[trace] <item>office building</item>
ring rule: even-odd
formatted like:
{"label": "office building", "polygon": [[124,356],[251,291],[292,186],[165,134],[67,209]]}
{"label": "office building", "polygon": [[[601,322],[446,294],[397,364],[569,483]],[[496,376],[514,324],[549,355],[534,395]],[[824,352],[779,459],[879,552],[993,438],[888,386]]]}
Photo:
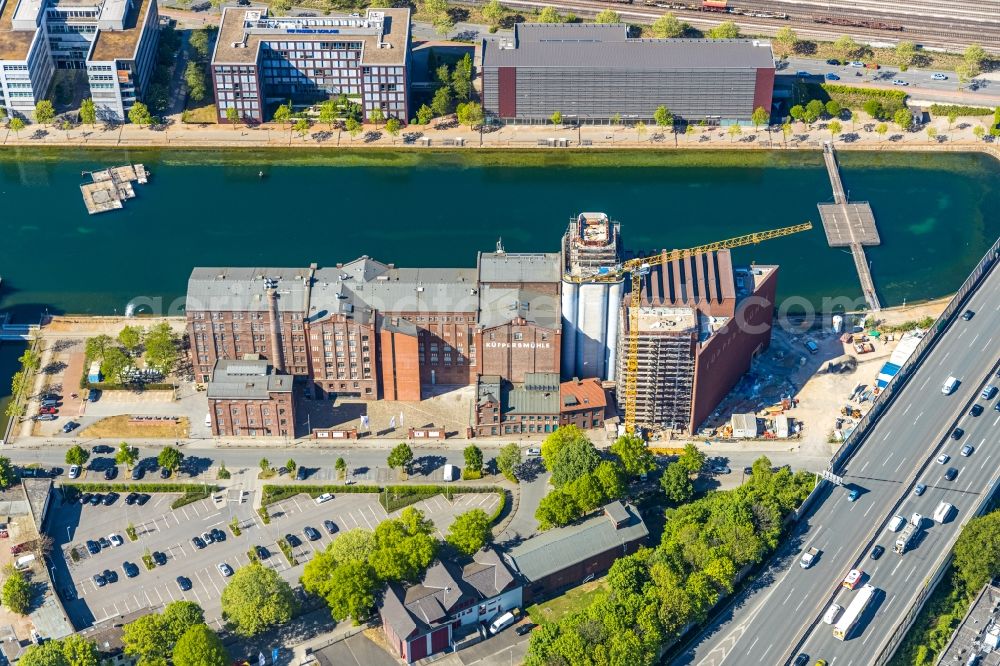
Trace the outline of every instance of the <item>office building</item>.
{"label": "office building", "polygon": [[540,372],[526,374],[523,382],[513,383],[498,375],[481,375],[478,381],[471,433],[476,436],[541,435],[552,433],[561,426],[572,424],[584,429],[594,429],[604,427],[606,397],[599,381],[592,379],[577,379],[560,383],[558,372]]}
{"label": "office building", "polygon": [[665,105],[678,120],[716,125],[750,124],[752,111],[760,106],[770,112],[775,68],[770,44],[754,40],[664,39],[629,38],[626,24],[544,24],[516,23],[512,38],[483,41],[482,50],[483,104],[488,118],[499,123],[548,123],[555,112],[559,112],[564,120],[579,123],[609,123],[615,116],[627,123],[641,121],[652,124],[655,110]]}
{"label": "office building", "polygon": [[47,98],[55,71],[59,69],[86,70],[90,91],[99,119],[123,123],[132,104],[143,99],[155,66],[159,30],[157,6],[155,0],[0,0],[0,108],[4,108],[9,116],[31,116],[37,102]]}
{"label": "office building", "polygon": [[252,358],[250,354],[245,360],[217,360],[211,380],[207,388],[207,396],[213,436],[281,436],[294,437],[295,415],[291,376],[279,373],[265,360]]}
{"label": "office building", "polygon": [[[643,277],[638,324],[638,351],[636,416],[637,424],[683,432],[694,432],[749,368],[752,358],[770,344],[778,266],[733,267],[728,249],[670,260],[666,260]],[[622,366],[627,351],[629,330],[628,303],[627,298],[619,307],[618,363]],[[624,391],[618,391],[619,409],[624,410]]]}
{"label": "office building", "polygon": [[271,119],[268,110],[290,100],[294,104],[312,104],[342,95],[360,104],[366,121],[376,107],[381,109],[384,118],[396,118],[405,124],[409,118],[408,86],[410,59],[410,9],[368,9],[364,15],[297,16],[269,17],[266,7],[226,7],[223,11],[219,35],[210,61],[219,122],[227,122],[226,109],[236,108],[240,122],[260,122]]}

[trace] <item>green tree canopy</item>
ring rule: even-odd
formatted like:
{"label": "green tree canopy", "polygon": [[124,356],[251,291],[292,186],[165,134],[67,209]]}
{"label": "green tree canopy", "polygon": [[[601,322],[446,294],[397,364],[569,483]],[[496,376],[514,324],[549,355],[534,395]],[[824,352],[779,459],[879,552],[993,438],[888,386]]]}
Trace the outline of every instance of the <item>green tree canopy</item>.
{"label": "green tree canopy", "polygon": [[959,577],[965,584],[967,590],[973,592],[978,590],[989,581],[1000,575],[1000,511],[994,511],[983,516],[974,518],[962,529],[954,548],[954,563]]}
{"label": "green tree canopy", "polygon": [[595,19],[595,23],[602,24],[614,24],[622,22],[619,14],[613,10],[609,9],[604,9],[596,14]]}
{"label": "green tree canopy", "polygon": [[829,99],[825,104],[825,110],[828,115],[832,117],[838,117],[842,113],[843,109],[842,105],[837,101],[833,99]]}
{"label": "green tree canopy", "polygon": [[19,666],[69,666],[59,641],[47,641],[40,644],[30,644],[18,660]]}
{"label": "green tree canopy", "polygon": [[835,40],[834,47],[845,59],[852,57],[858,50],[859,46],[851,36],[847,35],[842,35]]}
{"label": "green tree canopy", "polygon": [[146,348],[145,357],[148,366],[166,375],[172,372],[179,358],[178,344],[179,340],[168,323],[164,322],[153,327],[147,333],[145,343]]}
{"label": "green tree canopy", "polygon": [[499,471],[507,477],[514,479],[514,470],[521,461],[521,454],[520,447],[515,443],[509,443],[501,448],[497,456],[496,461]]}
{"label": "green tree canopy", "polygon": [[559,428],[544,439],[541,446],[541,455],[546,467],[551,467],[558,452],[570,442],[578,440],[587,440],[587,436],[582,429],[575,425],[567,425]]}
{"label": "green tree canopy", "polygon": [[909,110],[905,109],[898,109],[895,113],[893,117],[894,122],[903,130],[908,130],[911,128],[913,120],[912,116]]}
{"label": "green tree canopy", "polygon": [[288,583],[274,570],[263,566],[258,562],[254,562],[236,571],[223,591],[221,599],[223,615],[227,622],[231,623],[237,633],[243,636],[255,636],[264,631],[288,622],[292,617],[296,605],[294,595]]}
{"label": "green tree canopy", "polygon": [[68,449],[65,455],[65,460],[66,464],[84,466],[89,458],[89,452],[78,445],[75,445]]}
{"label": "green tree canopy", "polygon": [[98,666],[99,662],[97,647],[93,641],[89,640],[78,634],[73,634],[64,638],[57,642],[61,645],[61,649],[66,662],[67,666]]}
{"label": "green tree canopy", "polygon": [[766,125],[770,119],[770,112],[762,106],[755,108],[751,115],[751,120],[755,127],[755,132],[762,125]]}
{"label": "green tree canopy", "polygon": [[174,666],[226,666],[230,663],[228,654],[218,636],[206,624],[197,624],[187,629],[177,641],[173,649],[172,657]]}
{"label": "green tree canopy", "polygon": [[643,439],[633,435],[625,434],[615,440],[610,449],[612,453],[620,459],[626,473],[630,476],[636,477],[651,472],[655,467],[655,459]]}
{"label": "green tree canopy", "polygon": [[668,464],[661,478],[661,486],[668,500],[675,504],[680,504],[688,501],[692,498],[694,491],[693,485],[689,476],[686,468],[678,462]]}
{"label": "green tree canopy", "polygon": [[661,127],[666,127],[672,125],[674,120],[673,115],[666,106],[660,105],[655,110],[653,116],[657,125]]}
{"label": "green tree canopy", "polygon": [[470,556],[477,552],[489,542],[492,536],[489,516],[481,509],[475,508],[456,517],[449,530],[446,541],[453,546],[462,554]]}
{"label": "green tree canopy", "polygon": [[401,129],[401,123],[399,119],[395,118],[389,118],[385,124],[385,128],[388,134],[392,136],[398,135]]}
{"label": "green tree canopy", "polygon": [[684,451],[679,455],[677,463],[689,474],[697,474],[702,470],[706,462],[706,455],[692,443],[685,444]]}
{"label": "green tree canopy", "polygon": [[560,111],[554,111],[550,117],[550,121],[551,121],[553,125],[560,125],[563,119]]}
{"label": "green tree canopy", "polygon": [[490,0],[482,6],[481,11],[482,16],[486,20],[490,27],[494,29],[498,28],[506,13],[505,7],[497,0]]}
{"label": "green tree canopy", "polygon": [[467,126],[471,129],[482,124],[484,117],[482,106],[477,102],[467,102],[458,105],[456,112],[459,123]]}
{"label": "green tree canopy", "polygon": [[409,471],[409,466],[413,459],[413,453],[411,448],[406,442],[402,442],[392,449],[387,459],[388,466],[393,469],[399,468],[405,471]]}
{"label": "green tree canopy", "polygon": [[417,124],[425,125],[428,124],[433,117],[434,113],[433,109],[426,104],[422,104],[417,111]]}
{"label": "green tree canopy", "polygon": [[119,465],[124,465],[128,468],[131,468],[138,459],[138,450],[125,442],[121,442],[115,454],[115,462]]}
{"label": "green tree canopy", "polygon": [[272,122],[282,123],[286,123],[290,121],[292,113],[290,104],[281,104],[276,109],[272,117]]}
{"label": "green tree canopy", "polygon": [[158,454],[157,461],[160,466],[174,473],[179,468],[185,455],[175,448],[167,446]]}
{"label": "green tree canopy", "polygon": [[451,75],[451,84],[453,91],[455,100],[459,102],[466,102],[471,98],[472,92],[472,77],[473,65],[471,55],[466,53],[455,65]]}
{"label": "green tree canopy", "polygon": [[560,23],[564,22],[564,18],[552,7],[546,6],[538,13],[537,22],[542,23]]}
{"label": "green tree canopy", "polygon": [[799,121],[803,121],[805,114],[805,110],[803,106],[798,104],[792,106],[789,110],[789,114],[794,120]]}
{"label": "green tree canopy", "polygon": [[10,487],[16,480],[16,475],[13,466],[8,458],[0,456],[0,490],[4,490]]}
{"label": "green tree canopy", "polygon": [[5,570],[6,578],[3,583],[1,596],[3,605],[15,614],[25,615],[29,612],[32,595],[30,582],[22,572],[16,570],[10,571]]}
{"label": "green tree canopy", "polygon": [[102,375],[109,381],[114,382],[120,382],[127,368],[131,366],[132,362],[121,347],[114,346],[105,350],[100,366]]}
{"label": "green tree canopy", "polygon": [[119,333],[117,337],[118,341],[127,349],[133,353],[140,345],[142,341],[142,329],[139,327],[126,325]]}
{"label": "green tree canopy", "polygon": [[592,443],[584,437],[574,439],[558,450],[551,460],[551,465],[547,461],[546,465],[552,475],[552,484],[558,488],[570,481],[591,472],[600,461],[600,457]]}
{"label": "green tree canopy", "polygon": [[25,128],[25,122],[19,117],[13,117],[8,123],[8,128],[12,131],[17,135],[19,132]]}
{"label": "green tree canopy", "polygon": [[673,14],[668,12],[655,20],[651,26],[651,31],[654,36],[658,38],[679,38],[684,34],[689,26],[685,23],[677,19]]}
{"label": "green tree canopy", "polygon": [[790,26],[783,26],[776,31],[774,39],[774,43],[778,46],[779,56],[786,57],[795,51],[798,47],[799,39],[797,34]]}
{"label": "green tree canopy", "polygon": [[94,102],[91,98],[83,99],[79,112],[80,116],[80,121],[90,125],[94,125],[96,120],[96,110]]}
{"label": "green tree canopy", "polygon": [[565,490],[557,488],[542,498],[536,511],[535,516],[539,524],[540,529],[544,530],[568,524],[580,516],[581,512],[573,497]]}
{"label": "green tree canopy", "polygon": [[736,23],[730,20],[726,20],[708,31],[708,36],[713,39],[736,39],[740,37],[740,30]]}
{"label": "green tree canopy", "polygon": [[135,102],[128,112],[128,118],[130,122],[139,126],[149,125],[152,121],[152,117],[147,105],[141,102]]}
{"label": "green tree canopy", "polygon": [[52,102],[48,100],[39,100],[35,106],[35,120],[40,124],[45,124],[51,122],[55,116],[55,111]]}
{"label": "green tree canopy", "polygon": [[914,42],[905,40],[898,42],[895,48],[895,56],[898,64],[902,67],[908,67],[913,64],[917,54],[917,48]]}
{"label": "green tree canopy", "polygon": [[483,465],[483,457],[482,450],[478,447],[474,445],[470,445],[464,449],[464,460],[466,469],[475,472],[481,472]]}
{"label": "green tree canopy", "polygon": [[319,122],[329,125],[331,128],[337,117],[338,112],[336,100],[332,99],[327,99],[320,104],[318,116]]}
{"label": "green tree canopy", "polygon": [[450,86],[444,85],[436,90],[431,103],[431,108],[435,116],[443,116],[452,112],[454,103],[452,90]]}

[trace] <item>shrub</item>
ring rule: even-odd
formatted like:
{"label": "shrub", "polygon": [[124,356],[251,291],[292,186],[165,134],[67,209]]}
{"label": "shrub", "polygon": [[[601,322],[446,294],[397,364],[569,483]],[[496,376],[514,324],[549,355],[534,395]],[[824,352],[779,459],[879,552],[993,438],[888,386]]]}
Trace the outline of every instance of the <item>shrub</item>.
{"label": "shrub", "polygon": [[477,480],[482,478],[482,471],[472,471],[465,468],[462,472],[462,480]]}
{"label": "shrub", "polygon": [[988,116],[993,114],[993,109],[960,105],[932,104],[930,107],[930,111],[933,116],[938,116],[945,117],[953,113],[958,116]]}
{"label": "shrub", "polygon": [[129,539],[134,542],[138,539],[137,533],[134,525],[130,524],[126,528],[125,532]]}
{"label": "shrub", "polygon": [[234,518],[229,525],[231,531],[235,537],[239,537],[241,534],[241,530],[239,524],[238,518]]}
{"label": "shrub", "polygon": [[270,524],[270,517],[267,510],[267,506],[261,506],[257,511],[263,523],[266,525]]}
{"label": "shrub", "polygon": [[206,498],[210,496],[214,490],[196,490],[198,491],[188,492],[175,500],[171,504],[171,509],[177,509],[181,507]]}
{"label": "shrub", "polygon": [[297,566],[298,562],[294,555],[291,547],[284,538],[280,538],[277,543],[281,551],[291,566]]}
{"label": "shrub", "polygon": [[151,554],[147,549],[147,552],[143,554],[142,559],[143,563],[147,570],[153,570],[156,566]]}

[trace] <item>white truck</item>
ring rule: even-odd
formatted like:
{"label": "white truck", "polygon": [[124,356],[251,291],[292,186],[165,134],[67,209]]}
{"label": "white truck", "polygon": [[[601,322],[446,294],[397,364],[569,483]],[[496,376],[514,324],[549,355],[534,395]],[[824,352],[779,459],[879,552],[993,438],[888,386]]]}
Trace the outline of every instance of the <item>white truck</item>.
{"label": "white truck", "polygon": [[912,521],[907,523],[897,537],[893,546],[893,552],[900,555],[904,554],[911,544],[919,529],[919,525],[915,524]]}
{"label": "white truck", "polygon": [[812,566],[815,561],[819,556],[821,552],[817,547],[810,547],[804,552],[802,554],[800,558],[800,565],[803,569],[807,569]]}

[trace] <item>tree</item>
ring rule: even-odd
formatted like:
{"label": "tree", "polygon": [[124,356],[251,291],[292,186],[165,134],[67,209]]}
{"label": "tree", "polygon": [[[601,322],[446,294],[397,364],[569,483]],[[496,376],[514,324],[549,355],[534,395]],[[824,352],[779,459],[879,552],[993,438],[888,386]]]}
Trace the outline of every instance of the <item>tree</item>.
{"label": "tree", "polygon": [[786,122],[781,125],[781,129],[783,137],[787,142],[788,135],[789,137],[792,132],[792,127],[790,122]]}
{"label": "tree", "polygon": [[385,120],[385,115],[383,111],[380,107],[376,106],[369,113],[369,121],[376,125],[376,127]]}
{"label": "tree", "polygon": [[689,474],[698,474],[703,468],[706,462],[706,455],[692,443],[686,443],[684,450],[678,457],[677,464]]}
{"label": "tree", "polygon": [[118,341],[128,350],[134,353],[141,343],[142,339],[142,329],[139,327],[126,325],[119,333],[117,337]]}
{"label": "tree", "polygon": [[951,131],[952,127],[958,118],[958,113],[952,111],[947,114],[948,130]]}
{"label": "tree", "polygon": [[551,462],[547,460],[546,465],[552,475],[551,482],[557,489],[572,480],[589,473],[595,468],[600,461],[600,456],[592,443],[584,437],[573,439],[555,453],[551,458]]}
{"label": "tree", "polygon": [[8,124],[8,128],[12,131],[19,137],[19,132],[25,128],[25,123],[20,117],[15,117],[10,120]]}
{"label": "tree", "polygon": [[618,13],[610,9],[604,9],[596,14],[595,19],[595,23],[602,24],[615,24],[621,22],[621,18]]}
{"label": "tree", "polygon": [[708,31],[708,36],[713,39],[736,39],[740,37],[740,29],[734,21],[726,20]]}
{"label": "tree", "polygon": [[663,127],[672,126],[674,118],[666,106],[660,105],[655,110],[653,116],[654,120],[659,127]]}
{"label": "tree", "polygon": [[179,468],[185,455],[175,448],[167,446],[158,454],[157,461],[161,467],[168,470],[173,473]]}
{"label": "tree", "polygon": [[348,117],[345,122],[345,128],[353,140],[362,130],[362,126],[360,122],[352,117]]}
{"label": "tree", "polygon": [[497,466],[502,474],[512,480],[516,480],[514,476],[514,468],[521,463],[521,454],[519,446],[515,443],[509,443],[501,448],[496,459]]}
{"label": "tree", "polygon": [[845,59],[850,59],[858,50],[858,45],[852,37],[848,35],[842,35],[834,42],[833,46],[841,55]]}
{"label": "tree", "polygon": [[737,136],[742,135],[742,130],[741,126],[737,124],[732,124],[734,125],[730,125],[727,131],[730,136],[731,141]]}
{"label": "tree", "polygon": [[572,499],[582,513],[590,512],[603,504],[606,499],[600,484],[592,473],[586,473],[566,483],[563,489]]}
{"label": "tree", "polygon": [[109,335],[101,334],[87,339],[85,345],[85,354],[88,361],[101,360],[105,352],[114,345],[114,341]]}
{"label": "tree", "polygon": [[155,326],[147,333],[145,341],[145,358],[148,366],[165,375],[170,374],[177,363],[179,356],[177,347],[178,339],[171,329],[169,324],[165,322]]}
{"label": "tree", "polygon": [[426,14],[431,17],[431,21],[434,26],[437,33],[443,36],[448,34],[454,26],[454,22],[449,11],[449,7],[446,0],[423,0],[423,7]]}
{"label": "tree", "polygon": [[237,634],[249,637],[285,623],[291,619],[295,608],[294,594],[289,584],[274,570],[263,566],[258,562],[254,562],[249,565],[241,568],[234,574],[222,594],[221,600],[223,616],[233,625]]}
{"label": "tree", "polygon": [[210,34],[209,29],[192,30],[189,39],[189,46],[194,50],[194,54],[197,59],[203,61],[207,60],[209,55],[210,41]]}
{"label": "tree", "polygon": [[975,125],[972,130],[974,135],[977,139],[982,139],[985,133],[984,127],[980,125]]}
{"label": "tree", "polygon": [[196,102],[204,101],[207,91],[207,86],[204,68],[200,63],[192,60],[188,62],[184,74],[184,78],[188,88],[189,97]]}
{"label": "tree", "polygon": [[900,109],[895,112],[893,118],[894,122],[904,131],[908,131],[912,126],[913,119],[911,113],[906,109]]}
{"label": "tree", "polygon": [[655,20],[651,26],[651,31],[654,36],[658,38],[677,38],[682,36],[686,31],[689,26],[676,18],[673,14],[668,12]]}
{"label": "tree", "polygon": [[538,521],[540,529],[545,530],[553,527],[567,525],[581,515],[573,497],[567,491],[556,489],[542,498],[536,511],[535,516]]}
{"label": "tree", "polygon": [[266,458],[261,458],[258,464],[262,472],[268,472],[271,468],[270,461]]}
{"label": "tree", "polygon": [[831,139],[833,139],[840,134],[843,128],[841,122],[837,120],[832,120],[828,125],[828,129],[831,134]]}
{"label": "tree", "polygon": [[302,138],[303,140],[308,133],[310,128],[309,120],[306,118],[298,118],[291,129]]}
{"label": "tree", "polygon": [[638,137],[641,141],[642,136],[646,133],[647,129],[645,122],[639,121],[635,123],[634,127],[636,131]]}
{"label": "tree", "polygon": [[98,666],[99,662],[97,647],[93,641],[89,640],[78,634],[72,634],[59,641],[54,641],[61,645],[61,650],[67,666]]}
{"label": "tree", "polygon": [[122,348],[116,346],[106,350],[100,365],[101,371],[105,378],[113,382],[121,382],[126,369],[132,365],[132,361],[126,354]]}
{"label": "tree", "polygon": [[481,9],[481,13],[483,17],[487,22],[491,29],[491,31],[495,31],[500,25],[506,13],[505,7],[497,0],[489,0]]}
{"label": "tree", "polygon": [[467,102],[458,105],[456,112],[459,123],[466,125],[471,129],[482,124],[484,117],[482,106],[476,102]]}
{"label": "tree", "polygon": [[474,445],[470,445],[464,449],[464,459],[466,470],[474,472],[481,472],[483,464],[483,455],[481,449]]}
{"label": "tree", "polygon": [[453,99],[452,90],[450,86],[445,85],[440,87],[436,90],[431,103],[431,108],[435,116],[442,116],[451,113],[453,106]]}
{"label": "tree", "polygon": [[47,641],[40,644],[31,644],[20,657],[17,663],[21,666],[67,666],[67,661],[62,648],[60,641]]}
{"label": "tree", "polygon": [[55,117],[55,111],[52,102],[48,100],[41,100],[36,103],[34,115],[36,122],[40,124],[45,124],[51,122]]}
{"label": "tree", "polygon": [[426,104],[422,104],[417,111],[417,124],[424,125],[428,124],[433,117],[433,110]]}
{"label": "tree", "polygon": [[327,124],[331,130],[337,117],[337,102],[333,99],[327,99],[320,104],[318,116],[319,122]]}
{"label": "tree", "polygon": [[173,649],[172,659],[174,666],[227,666],[230,662],[229,655],[218,636],[206,624],[199,624],[191,627],[179,638]]}
{"label": "tree", "polygon": [[335,468],[337,472],[339,478],[344,478],[347,468],[346,461],[342,457],[338,457],[335,463]]}
{"label": "tree", "polygon": [[985,61],[986,61],[987,55],[983,48],[977,44],[972,44],[966,48],[963,54],[963,59],[965,63],[981,68]]}
{"label": "tree", "polygon": [[226,108],[225,112],[225,116],[228,122],[233,125],[234,131],[239,122],[239,112],[235,107],[231,106]]}
{"label": "tree", "polygon": [[122,636],[124,651],[127,655],[138,658],[140,664],[165,664],[171,653],[171,649],[175,639],[162,615],[154,613],[142,616],[124,626]]}
{"label": "tree", "polygon": [[128,113],[128,118],[130,122],[141,127],[152,123],[152,117],[147,105],[141,102],[135,102]]}
{"label": "tree", "polygon": [[74,465],[83,466],[89,458],[90,453],[78,445],[75,445],[67,450],[65,456],[65,462],[69,465]]}
{"label": "tree", "polygon": [[620,459],[626,473],[630,476],[636,477],[651,472],[655,467],[655,462],[652,454],[643,439],[633,435],[625,434],[615,440],[610,449],[612,453]]}
{"label": "tree", "polygon": [[994,511],[985,515],[974,518],[963,528],[954,546],[954,564],[960,578],[965,584],[965,589],[971,592],[978,590],[989,581],[1000,574],[1000,511]]}
{"label": "tree", "polygon": [[399,468],[408,473],[409,466],[413,459],[413,452],[409,445],[403,442],[395,447],[390,453],[387,459],[388,466],[393,469]]}
{"label": "tree", "polygon": [[328,589],[323,596],[329,607],[333,618],[339,622],[351,617],[357,626],[372,617],[376,599],[376,593],[379,583],[372,566],[363,561],[351,561],[336,567],[330,574]]}
{"label": "tree", "polygon": [[625,495],[626,487],[623,470],[621,466],[609,460],[606,460],[599,463],[592,473],[595,480],[599,485],[606,501],[618,499]]}
{"label": "tree", "polygon": [[283,124],[291,121],[292,110],[290,104],[281,104],[276,109],[272,117],[272,121]]}
{"label": "tree", "polygon": [[81,122],[88,124],[92,126],[96,123],[96,110],[95,105],[92,99],[88,98],[82,101],[79,112]]}
{"label": "tree", "polygon": [[667,466],[661,479],[661,486],[668,500],[675,504],[679,504],[689,501],[693,495],[694,489],[686,468],[678,462],[667,464]]}
{"label": "tree", "polygon": [[821,115],[826,112],[825,105],[819,100],[815,99],[809,101],[805,106],[804,120],[810,125],[818,120]]}
{"label": "tree", "polygon": [[457,549],[462,554],[470,556],[482,549],[491,539],[490,517],[481,509],[476,508],[457,516],[449,529],[446,541]]}
{"label": "tree", "polygon": [[756,108],[751,115],[751,120],[754,125],[755,131],[758,131],[760,126],[768,123],[770,119],[770,114],[768,110],[762,106]]}
{"label": "tree", "polygon": [[842,105],[835,100],[831,99],[826,102],[825,107],[826,112],[830,117],[834,118],[838,117],[841,113],[843,109]]}
{"label": "tree", "polygon": [[400,121],[396,118],[390,118],[386,121],[385,128],[387,133],[394,137],[398,135],[401,130],[401,125]]}
{"label": "tree", "polygon": [[32,595],[30,582],[21,571],[5,569],[7,577],[4,581],[0,597],[4,606],[14,613],[25,616],[29,612]]}
{"label": "tree", "polygon": [[794,120],[798,121],[802,121],[805,116],[805,110],[803,106],[798,104],[793,106],[789,110],[789,114]]}
{"label": "tree", "polygon": [[792,53],[797,49],[799,41],[797,34],[791,27],[783,26],[776,31],[774,39],[774,43],[778,45],[778,49],[780,57],[786,57]]}
{"label": "tree", "polygon": [[884,107],[879,100],[873,99],[868,99],[862,106],[863,111],[873,119],[879,120],[883,119],[885,115],[885,111]]}
{"label": "tree", "polygon": [[0,457],[0,490],[4,490],[11,486],[16,480],[16,475],[9,459],[5,457]]}
{"label": "tree", "polygon": [[538,13],[537,22],[542,23],[560,23],[564,22],[563,17],[552,7],[546,6]]}
{"label": "tree", "polygon": [[138,458],[138,450],[127,443],[123,441],[120,444],[115,456],[115,463],[118,465],[125,465],[129,470]]}
{"label": "tree", "polygon": [[966,83],[978,76],[981,72],[979,65],[969,62],[961,62],[956,65],[955,71],[961,83]]}
{"label": "tree", "polygon": [[895,54],[897,62],[903,71],[914,63],[917,53],[915,42],[903,40],[898,43],[895,48]]}
{"label": "tree", "polygon": [[328,551],[338,564],[353,561],[366,561],[375,549],[376,545],[373,532],[362,528],[356,528],[342,533],[337,539],[330,544]]}
{"label": "tree", "polygon": [[472,93],[472,75],[473,65],[471,56],[467,53],[462,59],[457,62],[451,76],[451,83],[456,102],[468,102]]}
{"label": "tree", "polygon": [[560,111],[556,111],[550,116],[550,120],[554,126],[559,126],[562,122],[562,115]]}
{"label": "tree", "polygon": [[888,130],[888,126],[885,122],[877,124],[874,130],[881,138],[885,138],[884,137]]}
{"label": "tree", "polygon": [[926,132],[929,142],[933,141],[937,137],[938,133],[937,129],[933,126],[929,126],[926,128]]}

